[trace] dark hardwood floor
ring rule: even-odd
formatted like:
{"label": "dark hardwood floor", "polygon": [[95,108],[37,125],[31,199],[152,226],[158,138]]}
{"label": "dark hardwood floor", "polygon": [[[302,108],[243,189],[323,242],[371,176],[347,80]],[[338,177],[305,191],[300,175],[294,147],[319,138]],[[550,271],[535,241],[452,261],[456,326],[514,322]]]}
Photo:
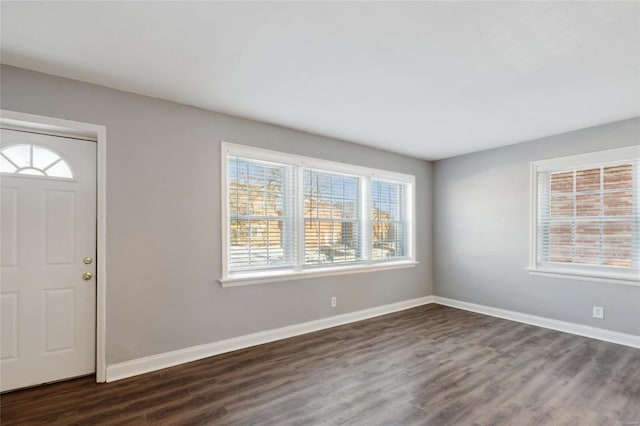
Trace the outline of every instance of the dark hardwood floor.
{"label": "dark hardwood floor", "polygon": [[93,376],[0,395],[1,421],[4,425],[48,423],[67,424],[167,424],[314,425],[318,424],[377,425],[640,425],[640,350],[476,314],[433,304],[360,322],[243,350],[108,384],[95,384]]}

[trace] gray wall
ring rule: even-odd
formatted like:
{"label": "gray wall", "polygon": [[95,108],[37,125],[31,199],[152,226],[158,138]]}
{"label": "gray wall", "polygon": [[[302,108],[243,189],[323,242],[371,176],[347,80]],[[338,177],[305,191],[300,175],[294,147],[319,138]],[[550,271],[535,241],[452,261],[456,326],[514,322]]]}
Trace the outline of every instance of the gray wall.
{"label": "gray wall", "polygon": [[[526,271],[529,242],[529,161],[637,144],[640,139],[640,118],[534,141],[431,163],[352,144],[53,76],[2,66],[0,75],[1,109],[106,125],[108,138],[107,224],[108,228],[107,357],[108,364],[343,313],[433,294],[516,311],[640,335],[640,288],[636,287],[530,276]],[[220,140],[412,174],[417,178],[417,255],[420,262],[417,268],[222,289],[216,280],[220,277]],[[592,305],[605,306],[605,321],[591,319]],[[329,308],[329,298],[338,296],[338,309]],[[432,209],[432,166],[435,174]],[[436,278],[432,280],[432,258]]]}
{"label": "gray wall", "polygon": [[[500,148],[452,158],[436,162],[434,168],[434,232],[433,247],[434,251],[435,295],[622,332],[640,335],[640,287],[534,276],[527,272],[529,249],[529,162],[537,160],[640,144],[640,119],[633,119]],[[592,305],[604,306],[605,320],[597,320],[592,318]]]}
{"label": "gray wall", "polygon": [[[2,109],[105,125],[108,139],[107,192],[107,360],[109,364],[228,338],[432,294],[431,241],[431,163],[361,146],[79,82],[2,65],[0,80]],[[220,166],[220,144],[221,140],[416,175],[417,197],[417,268],[303,280],[224,289],[216,282],[221,273]],[[330,296],[338,296],[338,308],[330,309]]]}

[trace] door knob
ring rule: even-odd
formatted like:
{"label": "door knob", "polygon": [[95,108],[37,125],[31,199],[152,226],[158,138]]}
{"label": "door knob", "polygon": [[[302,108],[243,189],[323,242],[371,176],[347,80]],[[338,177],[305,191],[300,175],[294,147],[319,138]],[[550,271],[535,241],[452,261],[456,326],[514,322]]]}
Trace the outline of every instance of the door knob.
{"label": "door knob", "polygon": [[93,274],[90,272],[85,272],[82,277],[85,280],[91,280],[93,278]]}
{"label": "door knob", "polygon": [[89,263],[90,265],[93,261],[94,260],[90,257],[86,257],[83,259],[83,263],[88,265]]}

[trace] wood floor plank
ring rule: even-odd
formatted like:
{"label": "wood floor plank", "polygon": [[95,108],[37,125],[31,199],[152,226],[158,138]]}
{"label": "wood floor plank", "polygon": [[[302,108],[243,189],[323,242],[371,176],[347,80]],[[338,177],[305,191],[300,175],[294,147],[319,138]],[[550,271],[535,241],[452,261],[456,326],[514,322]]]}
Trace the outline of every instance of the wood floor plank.
{"label": "wood floor plank", "polygon": [[95,384],[93,376],[7,393],[0,396],[0,422],[4,425],[55,424],[277,425],[640,425],[640,350],[436,305],[428,305],[380,317],[225,354],[109,384]]}

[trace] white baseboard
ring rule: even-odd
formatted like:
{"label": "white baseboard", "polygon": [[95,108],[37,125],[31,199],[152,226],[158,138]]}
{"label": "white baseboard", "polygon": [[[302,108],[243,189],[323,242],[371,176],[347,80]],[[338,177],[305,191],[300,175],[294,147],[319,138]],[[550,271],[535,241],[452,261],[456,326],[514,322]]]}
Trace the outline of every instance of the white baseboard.
{"label": "white baseboard", "polygon": [[433,295],[343,314],[321,319],[251,334],[202,345],[195,346],[114,364],[108,365],[106,369],[106,381],[110,382],[161,369],[229,352],[296,336],[346,324],[431,303],[433,303]]}
{"label": "white baseboard", "polygon": [[632,347],[640,349],[640,336],[628,334],[542,317],[436,296],[427,296],[409,300],[293,325],[228,339],[208,344],[200,345],[114,364],[108,365],[106,369],[106,381],[110,382],[225,353],[321,330],[346,324],[431,303],[435,303],[487,315],[568,333]]}
{"label": "white baseboard", "polygon": [[636,348],[640,348],[640,336],[622,333],[594,327],[573,323],[507,310],[442,297],[436,296],[432,296],[435,303],[500,318],[528,324],[540,327],[568,333],[632,347]]}

